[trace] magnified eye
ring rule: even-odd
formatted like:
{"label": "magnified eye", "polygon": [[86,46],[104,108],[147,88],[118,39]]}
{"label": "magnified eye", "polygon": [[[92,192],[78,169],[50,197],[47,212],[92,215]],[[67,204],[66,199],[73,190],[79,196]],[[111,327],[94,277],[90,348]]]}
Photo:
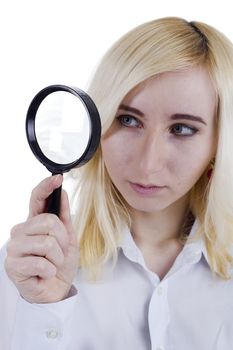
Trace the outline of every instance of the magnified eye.
{"label": "magnified eye", "polygon": [[121,125],[128,127],[141,127],[141,123],[137,120],[138,119],[134,117],[129,115],[121,115],[117,117],[117,119]]}

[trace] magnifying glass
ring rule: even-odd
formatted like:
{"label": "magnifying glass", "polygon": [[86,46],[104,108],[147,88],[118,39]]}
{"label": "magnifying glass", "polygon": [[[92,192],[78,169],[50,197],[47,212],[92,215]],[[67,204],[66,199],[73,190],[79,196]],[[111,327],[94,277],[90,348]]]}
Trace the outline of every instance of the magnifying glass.
{"label": "magnifying glass", "polygon": [[[43,89],[35,95],[28,108],[26,119],[26,134],[29,145],[33,153],[40,162],[54,175],[64,173],[75,167],[79,167],[83,165],[91,159],[99,146],[101,133],[101,126],[100,117],[96,106],[90,96],[80,89],[64,85],[51,85]],[[47,212],[55,214],[59,217],[61,190],[61,186],[49,196],[47,206]]]}

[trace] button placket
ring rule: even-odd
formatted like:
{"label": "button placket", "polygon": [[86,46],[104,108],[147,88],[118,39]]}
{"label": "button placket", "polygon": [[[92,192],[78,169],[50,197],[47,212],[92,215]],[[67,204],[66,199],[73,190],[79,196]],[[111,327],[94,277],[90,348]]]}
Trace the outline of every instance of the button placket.
{"label": "button placket", "polygon": [[167,298],[167,292],[168,282],[169,281],[165,280],[159,284],[155,289],[150,302],[149,309],[149,313],[148,317],[150,334],[151,338],[152,350],[165,350],[164,343],[165,345],[167,327],[170,319]]}

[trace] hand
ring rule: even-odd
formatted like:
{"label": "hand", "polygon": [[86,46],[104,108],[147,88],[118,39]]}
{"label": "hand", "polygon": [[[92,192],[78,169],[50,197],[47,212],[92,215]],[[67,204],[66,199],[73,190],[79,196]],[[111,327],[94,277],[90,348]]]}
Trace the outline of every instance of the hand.
{"label": "hand", "polygon": [[60,217],[59,219],[56,215],[44,213],[47,198],[54,189],[59,187],[62,183],[62,175],[57,175],[44,180],[32,191],[29,214],[27,221],[12,228],[11,233],[11,238],[7,247],[7,257],[5,261],[6,272],[17,288],[24,299],[31,303],[49,303],[59,301],[67,297],[77,270],[78,260],[78,255],[77,242],[71,220],[68,198],[66,192],[62,190]]}

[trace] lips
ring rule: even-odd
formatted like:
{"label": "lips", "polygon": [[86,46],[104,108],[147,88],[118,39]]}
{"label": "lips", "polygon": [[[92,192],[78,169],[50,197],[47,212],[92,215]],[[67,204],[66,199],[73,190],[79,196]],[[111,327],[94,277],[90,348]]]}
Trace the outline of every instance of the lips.
{"label": "lips", "polygon": [[137,193],[143,195],[152,195],[160,192],[167,186],[160,186],[152,184],[148,184],[132,183],[130,181],[130,184],[133,190]]}
{"label": "lips", "polygon": [[160,188],[164,187],[166,186],[162,186],[153,184],[146,184],[148,185],[137,183],[131,183],[138,186],[139,186],[143,188],[155,188],[153,187]]}

